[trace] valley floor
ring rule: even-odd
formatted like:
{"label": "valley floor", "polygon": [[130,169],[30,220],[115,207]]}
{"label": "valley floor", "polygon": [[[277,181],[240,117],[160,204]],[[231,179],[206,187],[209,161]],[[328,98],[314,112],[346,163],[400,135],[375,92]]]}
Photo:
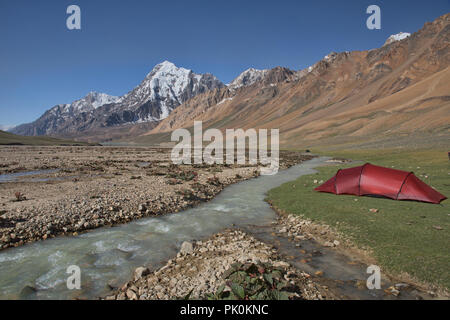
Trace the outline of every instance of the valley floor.
{"label": "valley floor", "polygon": [[[0,248],[16,247],[26,243],[51,238],[62,235],[74,235],[96,228],[124,223],[144,217],[181,211],[200,202],[210,200],[226,186],[235,182],[258,176],[259,172],[257,166],[195,165],[173,165],[170,160],[170,149],[155,148],[101,147],[38,147],[12,146],[0,148]],[[280,168],[286,168],[310,158],[297,152],[281,152]]]}
{"label": "valley floor", "polygon": [[[448,210],[446,201],[440,206],[408,202],[397,202],[383,199],[344,197],[317,193],[312,190],[320,181],[332,176],[338,168],[350,164],[329,164],[313,175],[304,176],[271,191],[267,199],[281,215],[268,230],[226,230],[209,238],[184,244],[181,251],[158,270],[149,270],[145,267],[138,268],[132,280],[118,288],[112,284],[112,293],[105,299],[176,299],[191,294],[190,298],[205,298],[221,290],[226,273],[236,263],[266,263],[282,270],[282,277],[290,287],[292,298],[301,299],[427,299],[448,297]],[[170,161],[169,149],[110,147],[11,147],[0,148],[0,243],[3,249],[62,235],[75,235],[95,228],[123,223],[144,217],[180,211],[213,197],[230,184],[257,176],[259,168],[248,166],[173,166]],[[448,196],[448,163],[441,151],[430,150],[412,151],[374,151],[332,152],[338,156],[413,171],[418,176]],[[383,271],[383,289],[376,293],[368,291],[365,285],[366,269],[368,264],[379,264]],[[311,158],[298,152],[281,152],[281,167],[285,168]]]}

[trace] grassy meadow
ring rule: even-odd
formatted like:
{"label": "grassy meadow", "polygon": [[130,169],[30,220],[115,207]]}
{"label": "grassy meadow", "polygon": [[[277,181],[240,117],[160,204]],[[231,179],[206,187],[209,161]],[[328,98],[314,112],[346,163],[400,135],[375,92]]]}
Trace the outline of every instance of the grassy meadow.
{"label": "grassy meadow", "polygon": [[[267,198],[278,208],[292,214],[301,215],[316,222],[329,225],[348,238],[360,248],[368,249],[381,268],[393,275],[397,275],[406,273],[414,279],[446,289],[450,289],[450,200],[446,200],[439,205],[408,201],[398,201],[377,198],[327,194],[313,191],[319,184],[313,181],[325,181],[332,177],[339,168],[352,167],[361,164],[331,165],[318,168],[318,173],[302,177],[270,191]],[[447,155],[447,150],[424,149],[406,150],[398,149],[337,151],[322,153],[332,156],[361,161],[407,171],[412,171],[422,180],[450,198],[450,162]],[[377,209],[379,212],[373,212],[369,209]],[[320,154],[320,150],[313,150]]]}

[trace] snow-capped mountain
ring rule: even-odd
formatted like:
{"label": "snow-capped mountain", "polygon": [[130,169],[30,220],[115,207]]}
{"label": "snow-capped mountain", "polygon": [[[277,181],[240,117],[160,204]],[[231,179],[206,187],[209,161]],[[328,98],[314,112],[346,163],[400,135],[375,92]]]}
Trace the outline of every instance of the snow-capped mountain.
{"label": "snow-capped mountain", "polygon": [[235,90],[241,87],[248,86],[249,86],[263,79],[267,75],[270,70],[260,70],[252,68],[250,68],[241,73],[241,74],[228,85],[228,89]]}
{"label": "snow-capped mountain", "polygon": [[119,111],[124,110],[132,111],[135,113],[133,121],[135,122],[158,121],[166,118],[174,108],[200,93],[225,86],[217,78],[210,74],[197,74],[190,70],[175,65],[167,60],[155,66],[137,88],[120,98],[114,109]]}
{"label": "snow-capped mountain", "polygon": [[54,114],[70,116],[78,114],[84,112],[89,112],[94,110],[106,104],[114,103],[114,102],[118,101],[119,97],[111,96],[107,94],[95,92],[91,92],[83,98],[75,101],[70,104],[66,104],[58,105],[49,110],[50,112]]}
{"label": "snow-capped mountain", "polygon": [[411,34],[410,33],[400,32],[400,33],[392,35],[387,39],[384,45],[385,46],[394,42],[399,41],[400,41],[407,38],[411,36]]}
{"label": "snow-capped mountain", "polygon": [[85,97],[70,104],[63,104],[53,107],[33,123],[21,125],[11,130],[14,133],[24,135],[73,135],[86,131],[94,131],[99,128],[110,127],[125,124],[159,121],[166,118],[173,109],[196,95],[217,88],[225,87],[217,78],[210,74],[196,74],[190,70],[178,67],[167,61],[157,64],[153,69],[138,86],[128,93],[121,97],[115,97],[101,93],[91,92]]}
{"label": "snow-capped mountain", "polygon": [[79,112],[86,112],[94,110],[106,104],[110,104],[118,101],[119,97],[113,96],[103,93],[94,92],[90,92],[87,96],[82,99],[78,100],[74,102],[68,106],[72,107],[74,111]]}
{"label": "snow-capped mountain", "polygon": [[47,111],[38,119],[32,123],[19,125],[9,131],[16,134],[33,136],[38,135],[46,135],[58,133],[59,129],[64,126],[73,119],[87,113],[93,112],[95,110],[106,104],[110,104],[115,102],[120,98],[103,93],[91,92],[84,97],[69,104],[63,104],[57,105]]}

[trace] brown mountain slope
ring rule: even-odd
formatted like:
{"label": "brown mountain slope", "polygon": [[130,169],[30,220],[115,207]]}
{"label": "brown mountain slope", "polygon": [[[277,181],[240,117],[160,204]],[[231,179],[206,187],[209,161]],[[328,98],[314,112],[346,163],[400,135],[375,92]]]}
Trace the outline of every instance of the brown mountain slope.
{"label": "brown mountain slope", "polygon": [[305,70],[298,73],[282,68],[273,69],[265,79],[248,87],[241,88],[234,92],[225,88],[200,95],[180,106],[166,119],[144,137],[137,139],[151,141],[153,135],[160,137],[162,133],[183,127],[192,127],[194,119],[204,121],[204,127],[227,128],[280,128],[283,147],[303,145],[314,141],[359,139],[376,136],[380,138],[414,133],[445,134],[450,133],[450,93],[449,78],[450,52],[449,48],[450,36],[450,14],[446,14],[431,23],[426,23],[423,28],[406,39],[373,50],[338,53],[332,53],[323,60],[314,65],[311,72]]}

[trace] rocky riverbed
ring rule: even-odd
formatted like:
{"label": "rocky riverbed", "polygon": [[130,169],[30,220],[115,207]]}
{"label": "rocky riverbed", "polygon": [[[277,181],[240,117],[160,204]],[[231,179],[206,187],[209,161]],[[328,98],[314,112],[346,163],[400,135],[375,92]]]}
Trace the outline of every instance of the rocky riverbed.
{"label": "rocky riverbed", "polygon": [[[384,273],[383,290],[378,291],[376,296],[368,295],[365,280],[365,265],[373,260],[363,251],[355,247],[352,242],[335,232],[332,228],[292,215],[281,213],[271,228],[274,232],[274,241],[261,241],[241,230],[235,229],[228,229],[207,239],[183,243],[179,252],[161,268],[152,270],[145,266],[138,267],[129,281],[117,289],[114,280],[110,284],[113,293],[99,299],[112,300],[150,300],[195,299],[206,299],[218,291],[223,285],[226,291],[231,291],[230,280],[226,277],[236,264],[268,265],[283,271],[283,279],[290,285],[291,299],[316,300],[331,300],[346,299],[350,297],[364,299],[372,298],[383,299],[436,299],[436,293],[411,283],[399,282]],[[335,279],[328,274],[329,270],[314,270],[307,271],[298,265],[318,265],[314,258],[319,255],[330,255],[329,249],[346,257],[342,260],[331,257],[330,268],[339,268],[339,263],[353,265],[357,270],[360,264],[363,280],[344,281]],[[285,238],[300,252],[302,257],[293,257],[281,252],[278,239]],[[312,241],[318,244],[313,247],[306,245]],[[447,295],[438,298],[448,299]]]}
{"label": "rocky riverbed", "polygon": [[[170,149],[158,148],[102,147],[0,147],[0,219],[0,249],[21,245],[62,235],[74,235],[96,228],[124,223],[145,217],[182,211],[200,202],[210,200],[228,185],[260,175],[258,166],[242,165],[173,165],[170,160]],[[280,152],[280,170],[312,158],[296,152]]]}
{"label": "rocky riverbed", "polygon": [[292,267],[286,262],[282,258],[274,247],[259,241],[240,230],[227,230],[203,241],[184,242],[178,255],[170,260],[160,269],[151,271],[144,266],[136,269],[133,279],[114,291],[115,292],[103,299],[110,300],[158,300],[181,299],[185,297],[190,293],[190,299],[203,299],[209,294],[215,293],[225,282],[224,276],[234,263],[265,263],[284,271],[284,278],[295,290],[293,297],[299,299],[333,299],[333,294],[327,288],[314,282],[312,276]]}

